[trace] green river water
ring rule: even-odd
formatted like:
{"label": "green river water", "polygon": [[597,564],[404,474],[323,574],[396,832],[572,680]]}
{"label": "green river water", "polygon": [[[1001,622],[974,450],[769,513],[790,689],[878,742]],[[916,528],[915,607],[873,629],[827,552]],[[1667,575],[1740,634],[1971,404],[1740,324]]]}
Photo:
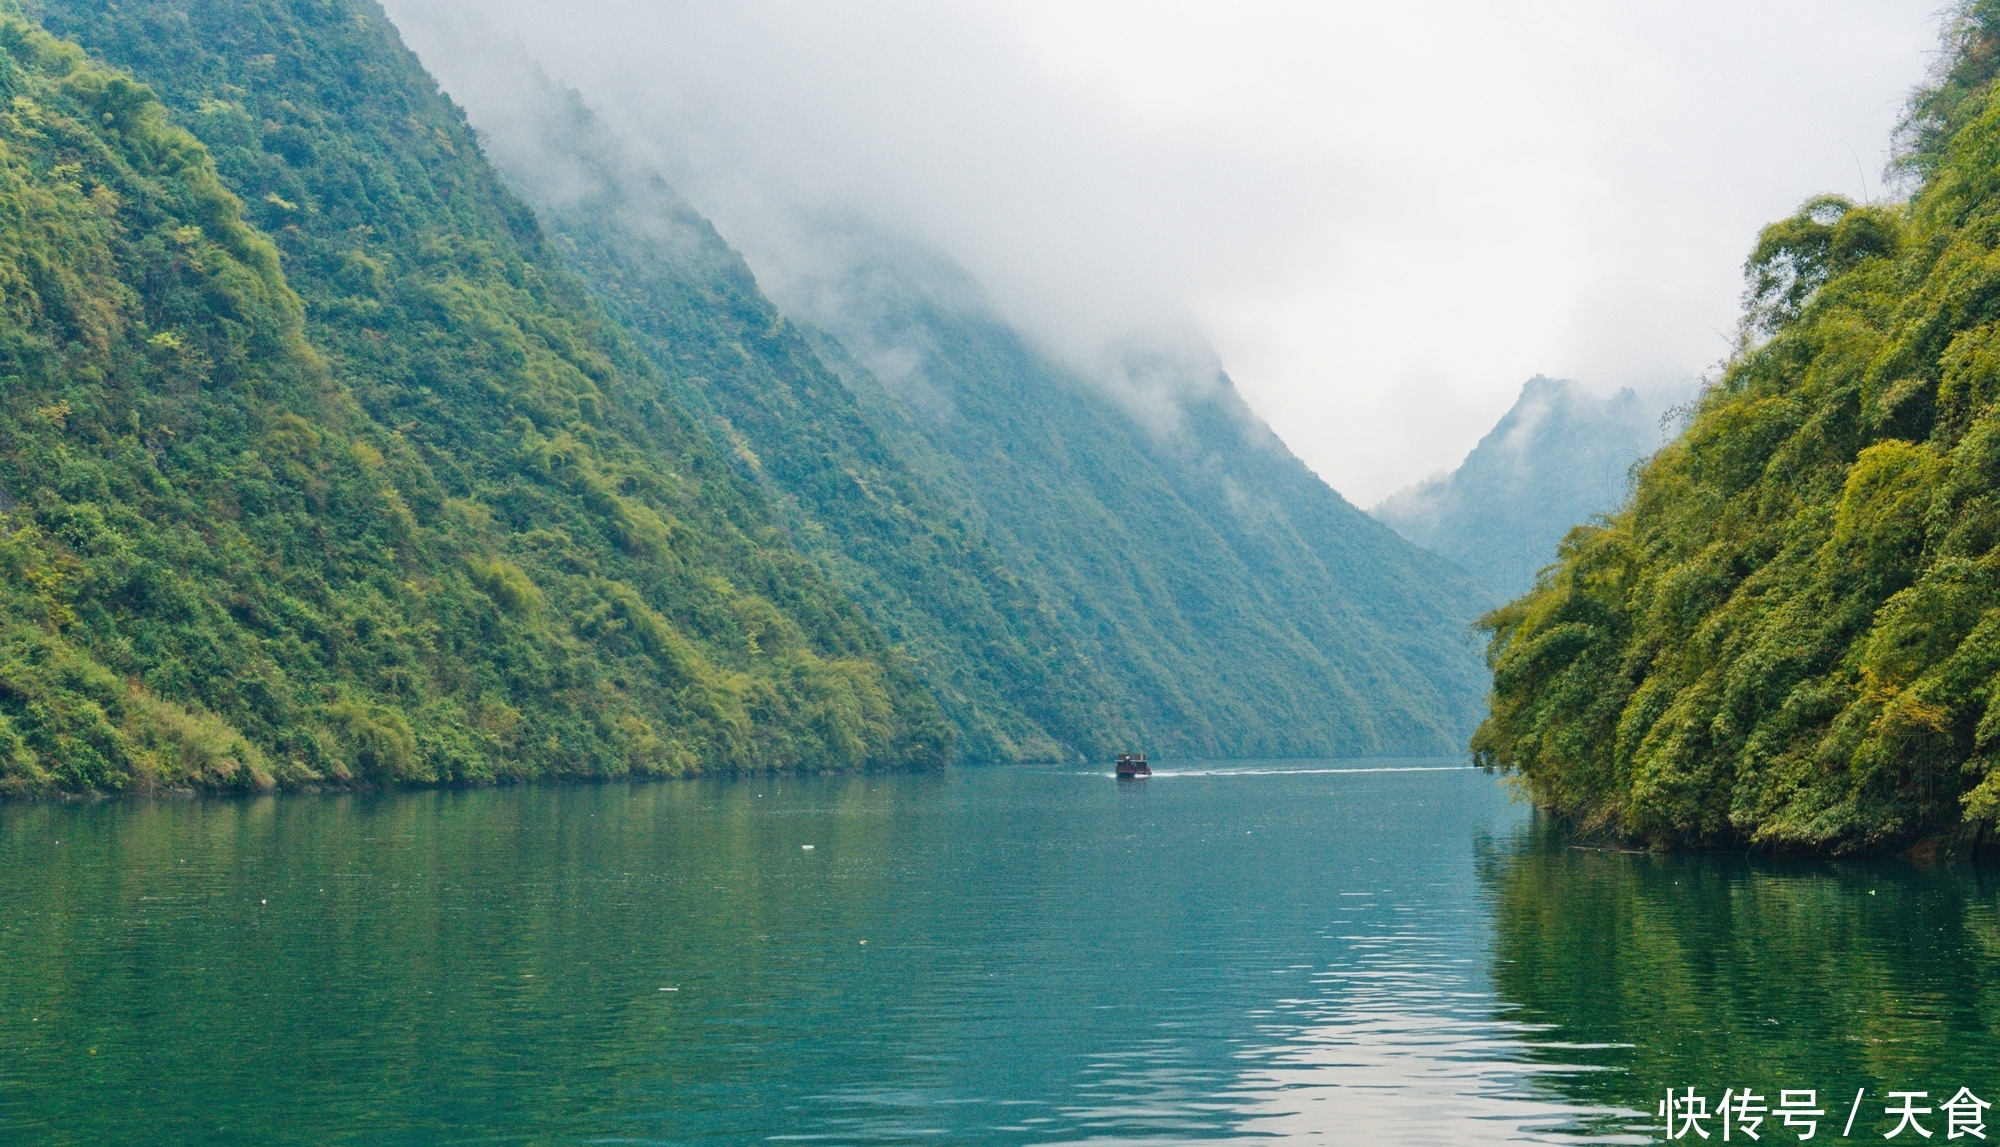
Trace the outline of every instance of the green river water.
{"label": "green river water", "polygon": [[[1116,783],[1101,771],[961,767],[942,774],[0,807],[0,1142],[67,1144],[1149,1143],[1225,1139],[1342,1144],[1658,1141],[1668,1135],[1656,1109],[1668,1086],[1704,1097],[1811,1089],[1823,1111],[1815,1142],[1887,1141],[1889,1091],[1925,1091],[1927,1142],[1950,1142],[1942,1104],[1960,1088],[2000,1103],[2000,875],[1988,870],[1635,855],[1574,849],[1535,821],[1494,778],[1444,761],[1172,765],[1147,782]],[[1802,1132],[1768,1118],[1760,1142],[1797,1143]]]}

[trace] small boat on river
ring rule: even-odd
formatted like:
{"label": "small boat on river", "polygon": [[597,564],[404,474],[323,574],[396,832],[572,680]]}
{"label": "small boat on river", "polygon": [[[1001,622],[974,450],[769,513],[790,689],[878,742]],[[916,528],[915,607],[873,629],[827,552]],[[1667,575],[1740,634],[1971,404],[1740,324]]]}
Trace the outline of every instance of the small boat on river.
{"label": "small boat on river", "polygon": [[1144,753],[1137,754],[1120,754],[1115,765],[1115,775],[1121,780],[1147,777],[1153,774]]}

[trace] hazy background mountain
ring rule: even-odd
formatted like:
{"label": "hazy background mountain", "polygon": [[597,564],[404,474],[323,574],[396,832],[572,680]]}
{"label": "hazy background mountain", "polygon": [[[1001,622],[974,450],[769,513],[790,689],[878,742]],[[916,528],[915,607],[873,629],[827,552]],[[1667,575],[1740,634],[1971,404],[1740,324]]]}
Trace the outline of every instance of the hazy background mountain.
{"label": "hazy background mountain", "polygon": [[1484,679],[1466,626],[1489,599],[1473,581],[1361,514],[1312,474],[1245,405],[1205,345],[1169,334],[1121,346],[1100,379],[1086,381],[1001,319],[972,278],[938,252],[853,219],[792,218],[770,304],[742,261],[629,145],[519,52],[479,41],[475,27],[462,39],[429,42],[426,57],[468,112],[503,173],[534,207],[566,256],[714,428],[729,455],[780,506],[794,538],[910,657],[959,728],[967,754],[1008,757],[1142,745],[1190,755],[1299,755],[1455,751],[1477,717]]}
{"label": "hazy background mountain", "polygon": [[1666,431],[1662,417],[1672,403],[1688,396],[1642,395],[1627,387],[1608,397],[1594,395],[1576,383],[1537,375],[1525,383],[1515,404],[1454,470],[1403,489],[1369,511],[1409,540],[1455,561],[1500,598],[1515,598],[1533,585],[1537,570],[1554,560],[1558,543],[1571,527],[1617,508],[1626,496],[1632,466],[1661,447]]}
{"label": "hazy background mountain", "polygon": [[1346,502],[1300,462],[1247,406],[1204,347],[1161,341],[1127,344],[1109,374],[1118,389],[1087,381],[1050,359],[994,314],[964,272],[933,251],[861,228],[823,232],[818,249],[825,277],[794,283],[780,299],[841,344],[832,360],[858,395],[880,388],[894,398],[941,481],[975,498],[996,542],[1017,567],[1048,586],[1068,629],[1117,680],[1149,725],[1245,753],[1297,754],[1454,741],[1463,715],[1479,711],[1485,674],[1471,657],[1462,620],[1484,606],[1485,594],[1453,567],[1408,544]]}
{"label": "hazy background mountain", "polygon": [[1791,209],[1804,186],[1867,197],[1903,99],[1935,49],[1936,0],[1782,0],[1636,5],[1550,0],[1217,4],[1009,0],[388,0],[386,7],[418,52],[456,88],[424,25],[476,20],[528,49],[656,162],[773,289],[772,268],[790,252],[783,227],[800,212],[852,215],[943,252],[980,282],[1004,318],[1092,379],[1103,349],[1161,321],[1190,323],[1218,349],[1246,399],[1317,473],[1360,506],[1458,463],[1535,371],[1642,390],[1696,373],[1729,352],[1743,253],[1760,224]]}

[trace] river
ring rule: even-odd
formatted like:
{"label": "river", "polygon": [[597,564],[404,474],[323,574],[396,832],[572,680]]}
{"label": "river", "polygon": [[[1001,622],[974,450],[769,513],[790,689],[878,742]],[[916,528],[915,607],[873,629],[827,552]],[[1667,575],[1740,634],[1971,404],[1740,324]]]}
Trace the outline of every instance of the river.
{"label": "river", "polygon": [[[1150,780],[1118,783],[1100,770],[963,767],[938,774],[0,806],[0,1141],[61,1144],[1154,1143],[1233,1139],[1309,1143],[1648,1142],[1666,1134],[1656,1108],[1667,1088],[1692,1089],[1711,1105],[1748,1087],[1775,1109],[1782,1090],[1812,1090],[1823,1116],[1816,1138],[1846,1138],[1882,1140],[1888,1091],[1924,1091],[1935,1105],[1961,1087],[2000,1103],[2000,884],[1991,872],[1910,866],[1655,857],[1575,849],[1529,814],[1499,781],[1450,761],[1171,764]],[[1799,1141],[1771,1115],[1761,1142]],[[1920,1120],[1945,1143],[1944,1112]]]}

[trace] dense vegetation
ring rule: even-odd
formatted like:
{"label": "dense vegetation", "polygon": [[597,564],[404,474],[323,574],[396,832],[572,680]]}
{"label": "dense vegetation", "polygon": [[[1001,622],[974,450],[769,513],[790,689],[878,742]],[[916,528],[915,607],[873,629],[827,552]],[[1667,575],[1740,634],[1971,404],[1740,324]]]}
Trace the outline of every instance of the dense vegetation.
{"label": "dense vegetation", "polygon": [[1086,380],[1044,354],[1000,318],[965,274],[938,254],[861,228],[828,233],[808,263],[833,269],[782,294],[779,301],[829,333],[828,357],[883,432],[933,485],[973,508],[991,545],[1048,600],[1060,625],[1111,683],[1115,710],[1157,746],[1197,755],[1288,756],[1457,752],[1477,719],[1483,674],[1467,633],[1487,595],[1459,569],[1413,546],[1348,503],[1311,472],[1246,405],[1213,361],[1183,347],[1130,346],[1104,380]]}
{"label": "dense vegetation", "polygon": [[[959,730],[963,752],[985,759],[1144,748],[1205,755],[1454,752],[1473,726],[1483,674],[1464,637],[1481,595],[1461,574],[1413,549],[1339,499],[1258,421],[1209,362],[1132,362],[1134,372],[1185,373],[1190,387],[1155,404],[1172,415],[1149,424],[1106,392],[1048,360],[992,313],[963,274],[931,254],[866,230],[806,231],[794,255],[835,273],[815,282],[780,278],[786,309],[819,325],[788,322],[710,226],[578,103],[531,68],[451,43],[432,52],[505,176],[536,208],[560,248],[714,430],[730,459],[772,497],[794,538],[906,653]],[[863,361],[896,366],[878,377]]]}
{"label": "dense vegetation", "polygon": [[1490,615],[1493,712],[1474,740],[1483,762],[1518,773],[1536,798],[1586,825],[1663,845],[1749,844],[1840,851],[1880,850],[1942,833],[1951,847],[1978,847],[2000,816],[2000,362],[2000,107],[1993,80],[2000,63],[2000,5],[1986,0],[1961,12],[1949,71],[1914,105],[1906,163],[1918,186],[1907,204],[1858,204],[1823,196],[1764,232],[1751,258],[1746,344],[1701,402],[1686,433],[1645,467],[1629,505],[1605,525],[1581,528],[1565,540],[1560,564],[1530,594]]}
{"label": "dense vegetation", "polygon": [[311,0],[39,5],[33,14],[139,78],[143,85],[11,15],[0,23],[0,165],[0,748],[0,784],[13,791],[363,783],[938,763],[950,755],[951,727],[865,617],[787,544],[760,497],[665,394],[663,380],[559,264],[530,215],[497,183],[469,131],[372,6]]}
{"label": "dense vegetation", "polygon": [[781,317],[731,250],[655,177],[630,165],[571,103],[566,162],[595,172],[594,199],[537,194],[556,237],[500,181],[468,126],[368,0],[36,0],[5,19],[0,214],[0,790],[23,793],[165,787],[255,788],[939,764],[962,744],[983,759],[1047,758],[1132,747],[1223,755],[1448,751],[1471,725],[1478,676],[1461,636],[1478,590],[1356,513],[1303,468],[1220,382],[1191,398],[1166,435],[1037,354],[983,308],[954,308],[910,278],[845,315],[848,336],[877,347],[885,321],[933,347],[919,373],[949,399],[950,418],[882,385],[841,342]]}
{"label": "dense vegetation", "polygon": [[958,730],[960,753],[977,760],[1048,759],[1151,742],[1107,701],[1113,688],[1057,623],[1039,587],[1014,573],[984,536],[967,505],[945,496],[878,427],[801,331],[765,299],[744,261],[658,176],[637,163],[573,94],[526,70],[480,77],[504,89],[505,109],[474,102],[490,153],[502,173],[536,208],[558,247],[675,385],[682,405],[703,415],[734,464],[777,506],[796,545],[819,561],[908,658]]}
{"label": "dense vegetation", "polygon": [[1661,445],[1660,407],[1627,388],[1608,398],[1595,397],[1573,382],[1537,376],[1525,383],[1517,401],[1454,471],[1425,480],[1393,495],[1369,511],[1404,537],[1459,564],[1503,600],[1529,591],[1540,569],[1555,560],[1558,544],[1573,525],[1618,508],[1628,491],[1628,472]]}

